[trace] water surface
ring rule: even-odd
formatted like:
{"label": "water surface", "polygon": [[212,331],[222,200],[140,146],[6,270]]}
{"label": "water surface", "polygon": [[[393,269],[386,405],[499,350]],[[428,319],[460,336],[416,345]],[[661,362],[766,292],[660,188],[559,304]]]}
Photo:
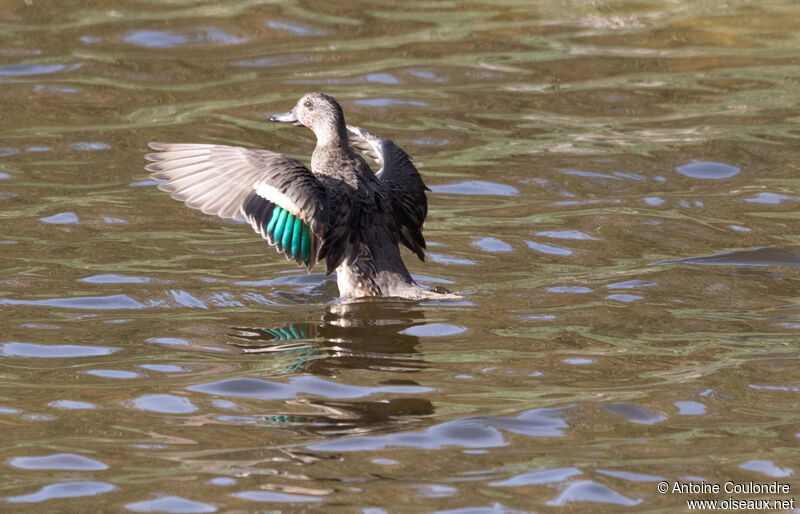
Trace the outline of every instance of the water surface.
{"label": "water surface", "polygon": [[[679,510],[687,498],[657,492],[658,481],[689,480],[798,483],[798,397],[800,143],[800,6],[793,2],[616,1],[407,3],[355,2],[102,2],[12,3],[0,13],[0,265],[0,421],[3,433],[0,503],[41,512],[438,511]],[[314,144],[309,130],[265,123],[266,112],[284,112],[309,90],[324,90],[340,99],[350,122],[394,140],[411,154],[432,191],[425,233],[429,246],[427,263],[404,257],[420,283],[464,293],[464,301],[338,303],[334,278],[304,273],[270,249],[247,226],[202,215],[161,194],[142,168],[148,140],[261,146],[306,159]]]}

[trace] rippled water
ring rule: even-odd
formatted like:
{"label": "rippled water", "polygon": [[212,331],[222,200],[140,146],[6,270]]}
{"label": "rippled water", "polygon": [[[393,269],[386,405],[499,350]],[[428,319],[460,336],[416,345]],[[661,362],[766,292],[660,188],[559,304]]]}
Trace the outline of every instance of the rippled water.
{"label": "rippled water", "polygon": [[[791,1],[747,2],[340,2],[74,2],[44,3],[6,2],[0,14],[0,248],[1,506],[46,511],[214,512],[264,510],[370,512],[462,510],[684,510],[687,496],[658,493],[659,480],[797,482],[799,437],[800,233],[800,5]],[[410,152],[431,188],[427,263],[405,257],[419,282],[462,292],[464,301],[338,303],[333,278],[303,273],[272,251],[248,227],[192,212],[157,190],[143,169],[147,141],[208,142],[264,147],[306,158],[314,144],[310,131],[265,123],[266,112],[283,112],[309,90],[323,90],[341,99],[349,122],[393,139]]]}

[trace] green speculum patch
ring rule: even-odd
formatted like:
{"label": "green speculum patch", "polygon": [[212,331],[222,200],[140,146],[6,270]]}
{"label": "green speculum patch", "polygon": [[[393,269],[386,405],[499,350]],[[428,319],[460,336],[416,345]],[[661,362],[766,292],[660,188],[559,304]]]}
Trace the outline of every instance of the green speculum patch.
{"label": "green speculum patch", "polygon": [[310,254],[310,234],[309,227],[300,219],[279,206],[275,206],[272,213],[270,220],[267,226],[267,231],[270,235],[273,241],[280,247],[282,251],[296,258],[300,257],[304,262],[308,262]]}

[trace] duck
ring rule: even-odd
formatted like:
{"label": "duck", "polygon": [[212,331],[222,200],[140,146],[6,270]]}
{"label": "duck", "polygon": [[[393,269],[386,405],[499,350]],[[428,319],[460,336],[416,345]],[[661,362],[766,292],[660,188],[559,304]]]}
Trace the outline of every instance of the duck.
{"label": "duck", "polygon": [[[404,262],[400,250],[401,244],[424,262],[426,243],[422,232],[428,209],[426,194],[429,190],[407,153],[393,142],[346,123],[342,108],[335,98],[319,91],[303,95],[289,112],[267,116],[268,121],[304,126],[312,130],[316,137],[316,145],[311,156],[310,169],[300,161],[269,150],[212,144],[194,144],[150,142],[149,147],[156,152],[146,154],[151,179],[160,181],[158,187],[189,207],[207,214],[249,223],[255,231],[280,253],[310,272],[317,263],[324,263],[326,276],[335,271],[340,297],[344,299],[371,297],[394,297],[414,300],[460,296],[424,289],[413,279]],[[374,160],[380,168],[374,173],[360,152]]]}

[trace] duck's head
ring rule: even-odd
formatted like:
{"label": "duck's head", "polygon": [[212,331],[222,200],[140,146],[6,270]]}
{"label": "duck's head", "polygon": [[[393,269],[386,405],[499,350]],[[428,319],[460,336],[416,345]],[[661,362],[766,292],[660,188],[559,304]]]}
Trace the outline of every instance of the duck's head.
{"label": "duck's head", "polygon": [[269,115],[268,120],[276,122],[287,122],[308,127],[315,133],[319,142],[328,141],[335,135],[344,135],[346,141],[346,129],[343,112],[337,101],[331,96],[317,92],[313,92],[305,95],[299,100],[294,108],[287,112],[282,114]]}

